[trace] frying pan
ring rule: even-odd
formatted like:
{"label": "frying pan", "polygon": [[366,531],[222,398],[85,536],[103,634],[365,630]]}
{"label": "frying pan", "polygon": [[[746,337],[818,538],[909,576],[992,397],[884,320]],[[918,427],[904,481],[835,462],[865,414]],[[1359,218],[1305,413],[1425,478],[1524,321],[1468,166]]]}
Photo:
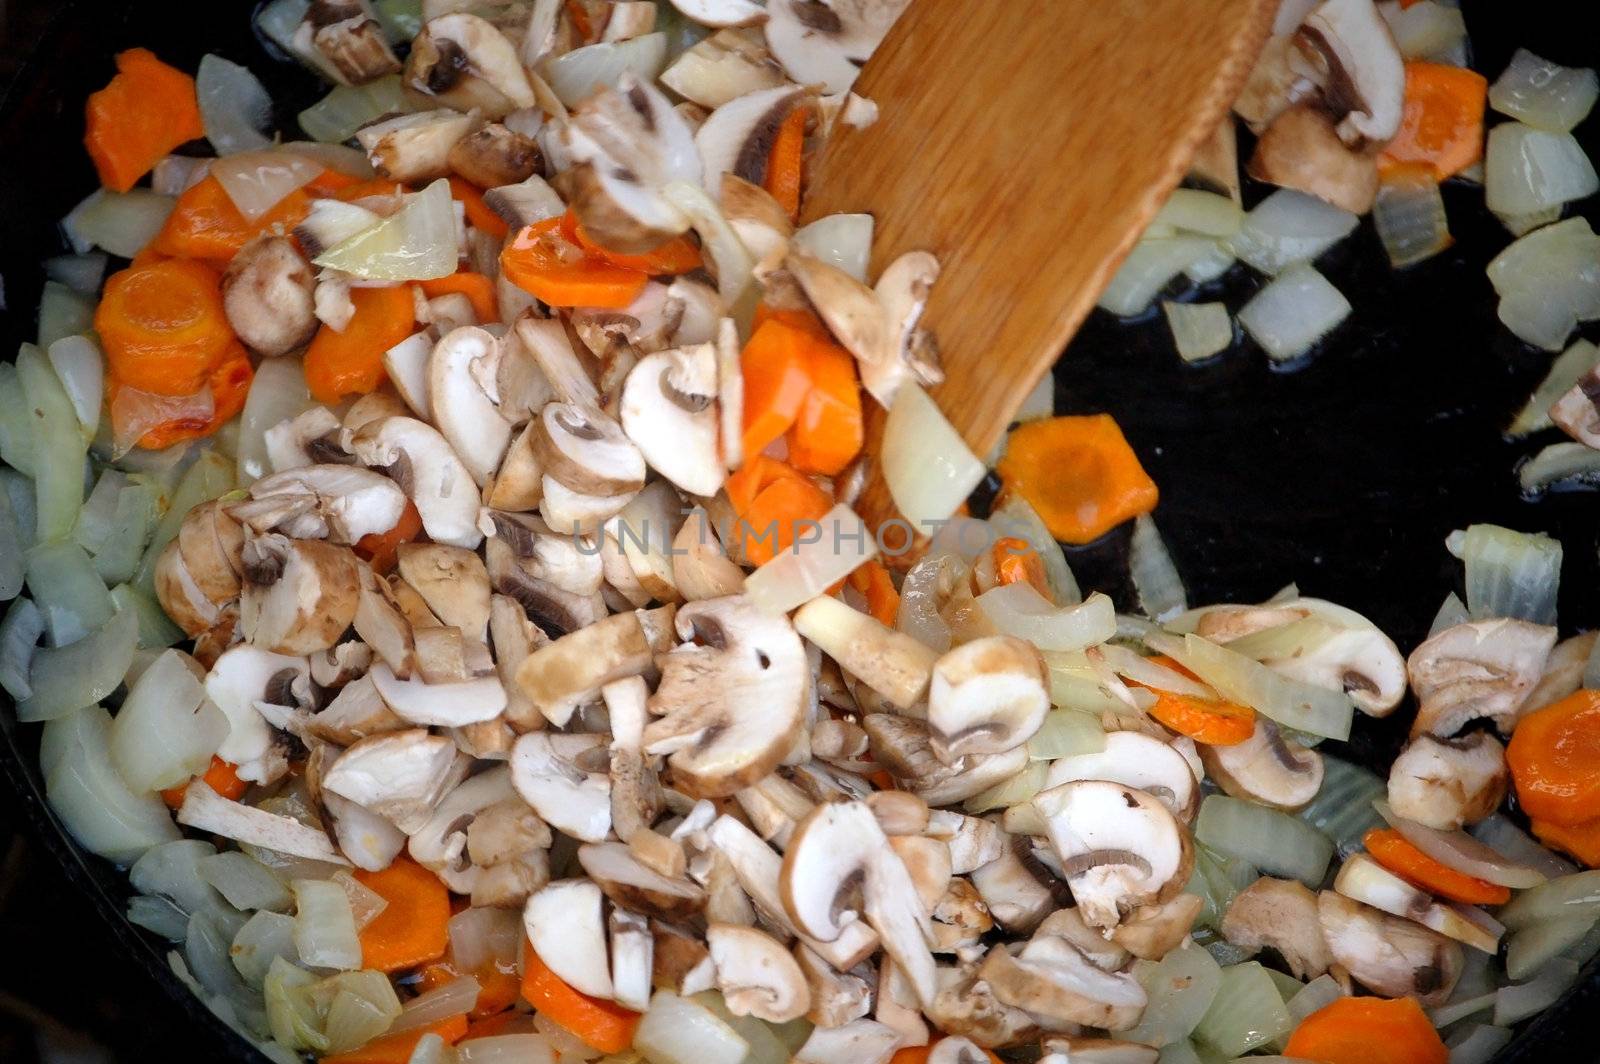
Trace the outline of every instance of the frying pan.
{"label": "frying pan", "polygon": [[[1510,443],[1500,433],[1546,370],[1551,356],[1524,347],[1498,324],[1483,265],[1511,239],[1484,208],[1481,190],[1452,182],[1444,193],[1456,245],[1427,263],[1391,272],[1369,224],[1318,264],[1355,305],[1353,316],[1298,366],[1274,367],[1247,341],[1199,367],[1181,365],[1159,313],[1132,324],[1092,316],[1054,371],[1057,413],[1113,412],[1163,491],[1156,517],[1194,603],[1262,600],[1287,582],[1362,611],[1407,649],[1421,639],[1460,567],[1442,548],[1447,532],[1481,520],[1554,534],[1566,547],[1560,611],[1565,634],[1600,623],[1600,511],[1590,493],[1557,494],[1534,502],[1520,496],[1513,466],[1549,439]],[[55,0],[10,0],[0,5],[0,79],[9,86],[0,106],[1,273],[7,310],[0,314],[0,351],[32,338],[43,257],[62,250],[55,222],[95,184],[81,145],[83,99],[110,77],[114,51],[142,44],[187,70],[208,50],[252,66],[281,104],[280,126],[316,96],[311,77],[264,57],[244,3],[101,4]],[[99,914],[111,947],[163,988],[192,1043],[161,1047],[165,1059],[261,1059],[206,1011],[167,970],[164,945],[130,925],[122,914],[128,888],[120,871],[77,850],[46,807],[36,759],[39,728],[17,726],[7,704],[0,708],[0,762],[15,805],[79,891],[78,908]],[[1519,45],[1566,64],[1600,66],[1600,39],[1581,29],[1583,5],[1554,0],[1463,0],[1479,69],[1498,73]],[[1599,961],[1561,1002],[1529,1022],[1499,1060],[1526,1064],[1598,1059],[1589,1036],[1600,1029]],[[1129,607],[1126,529],[1068,554],[1084,585],[1107,590]],[[1362,719],[1350,744],[1328,748],[1386,773],[1404,724]],[[1199,294],[1237,310],[1262,283],[1238,266]],[[1591,117],[1577,132],[1590,156],[1600,160],[1600,118]],[[1593,221],[1600,207],[1593,198],[1578,206]]]}

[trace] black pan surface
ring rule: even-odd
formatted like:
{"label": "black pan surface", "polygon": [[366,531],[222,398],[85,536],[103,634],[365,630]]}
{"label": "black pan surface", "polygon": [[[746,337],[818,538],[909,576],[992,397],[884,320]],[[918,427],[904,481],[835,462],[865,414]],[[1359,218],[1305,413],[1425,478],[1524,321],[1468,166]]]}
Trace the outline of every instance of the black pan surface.
{"label": "black pan surface", "polygon": [[[1442,547],[1447,532],[1482,520],[1554,534],[1565,546],[1561,609],[1563,634],[1600,625],[1600,509],[1589,492],[1525,500],[1514,478],[1515,463],[1558,436],[1509,443],[1500,433],[1548,367],[1550,355],[1525,347],[1498,324],[1484,266],[1511,238],[1485,210],[1480,189],[1453,182],[1444,191],[1456,245],[1424,265],[1391,272],[1369,224],[1317,264],[1356,306],[1353,316],[1300,365],[1274,368],[1247,340],[1205,365],[1183,366],[1158,313],[1130,325],[1096,312],[1054,370],[1058,413],[1113,412],[1163,492],[1156,518],[1195,603],[1261,600],[1288,582],[1364,612],[1408,650],[1423,636],[1459,568]],[[0,351],[32,338],[42,258],[62,249],[55,222],[95,184],[82,147],[82,100],[110,77],[114,51],[142,44],[190,71],[208,50],[252,67],[284,105],[283,120],[316,97],[311,78],[267,60],[249,28],[249,4],[234,2],[134,5],[14,0],[0,5],[0,77],[9,87],[0,108],[1,271],[7,310],[0,314]],[[116,949],[164,989],[192,1044],[160,1047],[165,1059],[259,1059],[176,983],[162,959],[165,947],[128,924],[121,912],[128,888],[120,872],[72,847],[45,805],[35,759],[38,732],[0,711],[0,754],[13,802],[83,895],[80,908],[96,911]],[[1478,69],[1496,75],[1519,45],[1566,64],[1600,66],[1590,6],[1561,0],[1464,0]],[[1508,1064],[1600,1060],[1600,965],[1594,964],[1564,1001],[1528,1023],[1499,1060]],[[1126,529],[1068,554],[1083,583],[1132,604],[1125,573]],[[1400,726],[1363,720],[1344,754],[1384,771],[1402,736]],[[1261,282],[1238,266],[1228,277],[1178,298],[1221,299],[1237,311]],[[1577,133],[1591,157],[1600,160],[1600,118],[1592,117]],[[1577,209],[1596,222],[1600,207],[1592,198]],[[1600,340],[1593,322],[1581,334]]]}

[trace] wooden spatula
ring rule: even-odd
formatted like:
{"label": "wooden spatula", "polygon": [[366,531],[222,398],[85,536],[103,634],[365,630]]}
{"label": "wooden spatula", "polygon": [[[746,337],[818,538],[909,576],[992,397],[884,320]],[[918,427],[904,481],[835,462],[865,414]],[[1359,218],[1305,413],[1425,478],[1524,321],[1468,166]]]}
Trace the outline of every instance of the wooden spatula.
{"label": "wooden spatula", "polygon": [[[1052,365],[1116,269],[1230,106],[1268,33],[1277,0],[915,0],[865,67],[854,91],[877,102],[881,117],[866,130],[838,130],[812,170],[805,220],[840,211],[870,212],[876,219],[872,275],[905,250],[926,249],[944,266],[924,319],[939,341],[947,380],[932,395],[977,456],[987,455],[1026,396]],[[874,473],[857,507],[873,527],[894,513],[887,490]],[[868,429],[869,447],[881,431],[881,414]]]}

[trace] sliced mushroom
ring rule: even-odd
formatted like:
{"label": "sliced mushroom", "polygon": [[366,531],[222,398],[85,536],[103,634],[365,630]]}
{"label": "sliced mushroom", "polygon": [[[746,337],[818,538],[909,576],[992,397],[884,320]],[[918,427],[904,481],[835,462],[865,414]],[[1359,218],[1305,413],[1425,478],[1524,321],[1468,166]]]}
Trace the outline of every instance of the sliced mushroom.
{"label": "sliced mushroom", "polygon": [[1258,140],[1246,170],[1253,179],[1306,193],[1354,214],[1366,214],[1373,205],[1380,184],[1375,156],[1350,149],[1337,133],[1333,119],[1319,108],[1303,103],[1280,114]]}
{"label": "sliced mushroom", "polygon": [[1482,731],[1454,739],[1441,740],[1425,733],[1412,739],[1393,762],[1388,781],[1388,799],[1395,814],[1436,829],[1450,831],[1486,818],[1498,808],[1507,790],[1507,770],[1504,747],[1491,735]]}
{"label": "sliced mushroom", "polygon": [[269,463],[275,474],[316,464],[333,464],[352,460],[339,444],[340,422],[333,412],[323,406],[314,406],[298,416],[284,421],[266,430],[264,437]]}
{"label": "sliced mushroom", "polygon": [[260,502],[291,501],[295,504],[295,516],[288,521],[253,520],[246,510],[250,504],[239,504],[230,512],[261,532],[276,527],[299,539],[324,539],[337,544],[353,544],[366,535],[385,533],[396,526],[405,508],[405,495],[391,479],[373,471],[355,466],[331,464],[314,464],[275,473],[255,481],[250,487],[251,498]]}
{"label": "sliced mushroom", "polygon": [[970,1039],[980,1045],[993,1047],[1022,1045],[1038,1037],[1040,1032],[1039,1019],[1022,1010],[998,1001],[988,980],[967,969],[940,969],[940,987],[934,1001],[925,1011],[929,1018],[941,1031]]}
{"label": "sliced mushroom", "polygon": [[582,770],[554,744],[550,735],[542,732],[531,732],[520,737],[513,747],[510,760],[512,779],[517,791],[547,823],[571,837],[591,843],[606,839],[611,827],[609,780],[605,773]]}
{"label": "sliced mushroom", "polygon": [[1050,705],[1046,672],[1042,658],[1030,643],[1008,636],[994,636],[973,641],[945,652],[934,665],[929,690],[928,720],[932,750],[946,763],[970,754],[998,754],[1019,747],[1038,730]]}
{"label": "sliced mushroom", "polygon": [[406,183],[424,183],[447,175],[450,169],[449,160],[454,147],[471,133],[477,121],[473,116],[445,108],[388,118],[364,127],[356,132],[356,139],[366,152],[375,172],[382,176]]}
{"label": "sliced mushroom", "polygon": [[[575,595],[587,596],[596,593],[602,585],[603,563],[591,546],[570,536],[556,533],[536,516],[485,510],[479,527],[498,544],[504,546],[517,567],[528,576]],[[492,563],[500,552],[497,545],[487,548]],[[493,568],[502,567],[507,563],[502,559]],[[496,574],[490,571],[491,582]]]}
{"label": "sliced mushroom", "polygon": [[234,332],[245,345],[262,356],[284,355],[306,343],[318,326],[313,307],[314,278],[310,266],[288,237],[265,235],[251,242],[235,254],[221,278],[225,313]]}
{"label": "sliced mushroom", "polygon": [[875,291],[840,268],[798,248],[790,248],[784,261],[785,271],[798,283],[806,298],[841,344],[854,355],[864,368],[890,361],[892,345],[887,315]]}
{"label": "sliced mushroom", "polygon": [[706,938],[715,972],[716,983],[730,1012],[737,1016],[749,1015],[771,1023],[785,1023],[803,1016],[811,1007],[810,988],[797,962],[779,942],[755,928],[713,923],[706,931]]}
{"label": "sliced mushroom", "polygon": [[780,85],[774,88],[761,89],[718,106],[695,134],[695,144],[700,156],[704,188],[714,198],[721,198],[723,174],[731,174],[757,186],[764,180],[768,156],[779,129],[788,116],[804,99],[804,91],[794,85]]}
{"label": "sliced mushroom", "polygon": [[595,884],[586,880],[576,879],[552,882],[530,896],[524,910],[524,929],[537,955],[559,978],[578,991],[596,997],[611,999],[614,992],[607,957],[605,927],[602,916],[602,893]]}
{"label": "sliced mushroom", "polygon": [[994,920],[980,894],[968,880],[958,877],[951,879],[948,889],[935,905],[932,913],[933,949],[935,953],[953,953],[964,957],[974,950],[983,936],[994,928]]}
{"label": "sliced mushroom", "polygon": [[1252,736],[1243,743],[1229,746],[1198,745],[1200,756],[1210,775],[1227,794],[1288,810],[1300,808],[1312,800],[1320,790],[1324,776],[1324,764],[1320,753],[1283,737],[1275,722],[1258,716]]}
{"label": "sliced mushroom", "polygon": [[427,424],[410,417],[390,416],[364,426],[350,437],[347,447],[367,466],[386,469],[416,506],[427,534],[433,541],[473,549],[483,538],[476,525],[482,499],[475,481],[443,435]]}
{"label": "sliced mushroom", "polygon": [[473,552],[460,547],[433,543],[405,543],[398,548],[398,572],[405,581],[421,595],[431,611],[446,625],[458,627],[466,637],[483,639],[489,619],[491,590],[489,576],[481,559]]}
{"label": "sliced mushroom", "polygon": [[937,346],[932,335],[919,324],[941,267],[936,257],[925,251],[912,251],[895,258],[880,275],[873,291],[886,321],[885,346],[874,360],[861,363],[863,387],[882,405],[889,406],[898,387],[908,380],[930,387],[942,382],[944,375],[939,366]]}
{"label": "sliced mushroom", "polygon": [[1473,718],[1491,718],[1503,735],[1509,733],[1529,692],[1537,682],[1557,636],[1556,629],[1514,619],[1496,619],[1469,622],[1454,626],[1429,638],[1412,652],[1406,668],[1419,705],[1411,735],[1427,733],[1443,738],[1451,737]]}
{"label": "sliced mushroom", "polygon": [[396,601],[389,584],[375,575],[369,567],[362,566],[357,570],[360,587],[357,609],[352,621],[356,633],[391,670],[397,677],[408,678],[415,664],[413,628]]}
{"label": "sliced mushroom", "polygon": [[985,865],[999,857],[1009,841],[1004,831],[993,821],[940,809],[931,815],[925,833],[945,842],[950,851],[953,874],[964,875]]}
{"label": "sliced mushroom", "polygon": [[706,891],[689,879],[664,875],[644,865],[625,844],[611,841],[584,844],[578,848],[578,859],[585,872],[615,905],[668,920],[679,921],[691,919],[706,909]]}
{"label": "sliced mushroom", "polygon": [[295,47],[301,54],[313,58],[319,68],[343,85],[361,85],[387,74],[400,70],[400,63],[390,48],[369,0],[312,0],[294,36]]}
{"label": "sliced mushroom", "polygon": [[262,649],[281,654],[304,655],[333,646],[353,622],[359,597],[358,563],[349,548],[318,541],[291,540],[279,535],[254,536],[245,543],[242,555],[246,578],[240,601],[240,624],[245,640]]}
{"label": "sliced mushroom", "polygon": [[1331,961],[1318,913],[1318,902],[1315,894],[1299,882],[1264,876],[1236,895],[1224,915],[1220,930],[1229,943],[1252,952],[1267,946],[1277,950],[1295,978],[1311,980],[1325,973]]}
{"label": "sliced mushroom", "polygon": [[448,331],[436,344],[428,362],[429,404],[434,422],[478,485],[483,485],[496,470],[510,442],[511,426],[503,417],[483,382],[494,382],[495,367],[501,355],[500,343],[492,333],[472,325]]}
{"label": "sliced mushroom", "polygon": [[606,683],[643,674],[654,667],[654,656],[671,646],[675,608],[670,606],[655,610],[644,610],[615,614],[533,650],[517,670],[517,685],[548,722],[564,727],[580,704],[595,699]]}
{"label": "sliced mushroom", "polygon": [[1106,735],[1105,747],[1100,753],[1071,755],[1052,761],[1045,785],[1051,787],[1075,780],[1102,780],[1137,788],[1158,798],[1177,817],[1185,822],[1192,818],[1200,798],[1200,789],[1194,773],[1180,752],[1168,743],[1140,732],[1114,731]]}
{"label": "sliced mushroom", "polygon": [[625,1008],[643,1012],[648,1008],[652,990],[652,975],[654,967],[654,940],[648,923],[643,917],[620,908],[613,908],[608,917],[610,936],[612,982],[615,1000]]}
{"label": "sliced mushroom", "polygon": [[1600,448],[1600,406],[1595,402],[1600,393],[1600,371],[1590,370],[1552,404],[1549,410],[1550,419],[1573,439],[1592,448]]}
{"label": "sliced mushroom", "polygon": [[727,797],[775,769],[804,729],[806,661],[800,640],[786,618],[762,613],[741,595],[688,604],[676,613],[675,629],[686,642],[659,658],[661,677],[649,709],[660,716],[645,729],[645,752],[666,756],[677,788],[698,797]]}
{"label": "sliced mushroom", "polygon": [[358,640],[350,640],[310,656],[310,677],[320,687],[335,691],[366,674],[372,663],[374,653],[368,645]]}
{"label": "sliced mushroom", "polygon": [[536,107],[536,98],[515,46],[493,24],[478,15],[458,12],[429,20],[412,43],[410,55],[405,65],[405,79],[411,87],[440,101],[444,105],[463,112],[477,110],[490,120],[500,120],[516,109]]}
{"label": "sliced mushroom", "polygon": [[1184,889],[1193,865],[1193,853],[1187,833],[1157,798],[1136,789],[1104,781],[1074,781],[1045,790],[1034,797],[1032,806],[1045,818],[1051,842],[1084,918],[1092,926],[1108,930],[1117,926],[1123,916],[1139,906],[1167,902]]}
{"label": "sliced mushroom", "polygon": [[1398,133],[1402,116],[1405,78],[1404,61],[1388,26],[1372,0],[1325,0],[1306,17],[1295,34],[1301,56],[1310,61],[1324,86],[1324,101],[1341,117],[1338,134],[1348,144],[1364,148],[1383,146]]}
{"label": "sliced mushroom", "polygon": [[885,1025],[869,1019],[857,1019],[834,1028],[819,1025],[813,1029],[806,1041],[795,1053],[796,1064],[834,1064],[841,1061],[849,1061],[853,1064],[886,1064],[901,1043],[899,1033]]}
{"label": "sliced mushroom", "polygon": [[997,1000],[1056,1024],[1073,1023],[1113,1030],[1127,1029],[1137,1024],[1148,1000],[1144,987],[1130,974],[1105,972],[1090,962],[1081,951],[1062,938],[1046,935],[1034,938],[1014,957],[1004,945],[992,946],[978,970],[978,976],[989,984]]}
{"label": "sliced mushroom", "polygon": [[926,722],[887,713],[870,713],[860,723],[869,736],[870,749],[875,760],[896,779],[898,786],[922,798],[930,805],[948,805],[964,800],[1023,770],[1027,762],[1026,745],[1019,745],[1003,753],[966,755],[947,764],[936,756]]}
{"label": "sliced mushroom", "polygon": [[1318,896],[1319,918],[1331,958],[1363,986],[1386,997],[1414,997],[1425,1007],[1434,1007],[1447,1001],[1461,974],[1464,962],[1461,945],[1414,922],[1373,909],[1334,891],[1324,890]]}
{"label": "sliced mushroom", "polygon": [[465,780],[444,796],[419,829],[412,832],[406,845],[411,858],[433,871],[451,891],[461,894],[471,894],[481,871],[468,851],[468,831],[479,814],[498,803],[515,797],[508,768],[501,766]]}
{"label": "sliced mushroom", "polygon": [[[612,736],[609,753],[613,829],[620,839],[631,844],[636,835],[653,835],[650,829],[661,809],[661,791],[654,767],[643,755],[643,733],[648,717],[647,708],[648,688],[640,677],[631,677],[604,685],[601,691],[607,709]],[[681,851],[673,844],[672,849],[677,852],[681,863]]]}
{"label": "sliced mushroom", "polygon": [[646,469],[644,456],[618,423],[595,408],[562,402],[551,402],[542,409],[530,424],[527,443],[541,472],[552,476],[574,491],[597,496],[631,495],[643,488]]}
{"label": "sliced mushroom", "polygon": [[940,840],[920,835],[889,836],[889,846],[901,860],[911,878],[922,906],[930,918],[935,907],[947,891],[952,878],[949,848]]}
{"label": "sliced mushroom", "polygon": [[[735,99],[759,90],[774,88],[783,83],[783,74],[768,52],[758,30],[723,29],[700,41],[675,59],[658,77],[662,84],[701,107],[714,110]],[[734,0],[734,6],[759,13],[760,9],[748,0]]]}
{"label": "sliced mushroom", "polygon": [[1350,855],[1341,867],[1332,888],[1343,896],[1389,914],[1409,920],[1489,954],[1497,953],[1502,927],[1480,913],[1481,923],[1465,915],[1472,910],[1435,901],[1433,897],[1388,870],[1365,854]]}
{"label": "sliced mushroom", "polygon": [[367,675],[347,683],[326,707],[306,720],[306,729],[312,735],[342,746],[348,746],[363,738],[406,729],[408,725],[390,710],[377,691],[371,677]]}
{"label": "sliced mushroom", "polygon": [[1138,907],[1112,932],[1112,939],[1135,956],[1147,960],[1158,960],[1174,949],[1179,948],[1187,942],[1195,921],[1204,906],[1204,901],[1197,894],[1182,893],[1164,904]]}
{"label": "sliced mushroom", "polygon": [[641,360],[630,373],[624,388],[620,410],[623,429],[641,452],[646,462],[684,491],[699,496],[714,495],[725,479],[718,449],[716,354],[713,344],[702,344],[650,355]]}
{"label": "sliced mushroom", "polygon": [[419,830],[449,787],[459,778],[458,755],[453,743],[446,737],[429,735],[423,728],[366,737],[343,751],[324,775],[321,788],[367,808],[407,831]]}
{"label": "sliced mushroom", "polygon": [[494,719],[504,710],[506,703],[505,691],[497,675],[493,673],[453,682],[425,682],[420,675],[400,680],[387,665],[380,662],[374,666],[370,674],[378,693],[395,714],[414,724],[447,727],[458,727]]}
{"label": "sliced mushroom", "polygon": [[1573,636],[1559,642],[1547,657],[1539,682],[1526,697],[1520,713],[1525,713],[1557,702],[1579,690],[1582,686],[1588,660],[1600,636],[1600,632],[1592,631]]}
{"label": "sliced mushroom", "polygon": [[864,1016],[870,1011],[871,991],[865,980],[854,974],[839,972],[805,944],[797,943],[793,950],[793,956],[809,988],[811,1003],[805,1017],[818,1027],[826,1028],[840,1027]]}
{"label": "sliced mushroom", "polygon": [[270,783],[288,770],[273,731],[256,706],[260,702],[304,708],[310,701],[310,670],[305,658],[272,653],[247,644],[224,651],[215,661],[205,678],[205,693],[228,719],[228,732],[216,754],[235,766],[240,778],[257,783]]}
{"label": "sliced mushroom", "polygon": [[465,136],[450,149],[447,162],[453,171],[480,188],[491,189],[519,183],[538,173],[544,163],[537,143],[531,138],[511,130],[501,123],[490,123]]}
{"label": "sliced mushroom", "polygon": [[878,978],[872,1018],[899,1032],[903,1044],[915,1046],[927,1045],[930,1037],[929,1028],[907,979],[891,957],[884,956],[878,966]]}
{"label": "sliced mushroom", "polygon": [[672,6],[688,18],[704,26],[719,27],[745,26],[761,22],[765,17],[765,13],[760,5],[749,0],[672,0]]}
{"label": "sliced mushroom", "polygon": [[186,570],[194,588],[205,601],[219,606],[237,597],[241,589],[241,577],[244,572],[243,560],[244,530],[227,512],[225,504],[212,500],[195,507],[183,517],[176,540]]}
{"label": "sliced mushroom", "polygon": [[802,85],[820,85],[828,93],[848,92],[864,63],[882,40],[910,0],[863,0],[849,3],[838,0],[775,0],[767,5],[768,18],[763,27],[768,47],[792,80]]}
{"label": "sliced mushroom", "polygon": [[340,865],[349,863],[335,848],[322,828],[268,810],[223,798],[202,780],[191,781],[184,793],[183,802],[176,815],[177,822],[201,832],[213,834],[294,857]]}
{"label": "sliced mushroom", "polygon": [[[892,630],[872,617],[853,609],[834,597],[823,596],[806,603],[794,616],[795,630],[901,710],[911,709],[925,694],[938,656],[911,636]],[[951,690],[951,673],[946,674],[943,691],[950,698],[961,699],[960,690]],[[1004,685],[1007,679],[1001,676],[997,683]]]}
{"label": "sliced mushroom", "polygon": [[[1038,926],[1034,936],[1055,936],[1065,940],[1081,952],[1091,963],[1105,971],[1113,972],[1124,969],[1132,958],[1132,952],[1114,939],[1108,940],[1101,931],[1086,924],[1079,909],[1068,907],[1051,912]],[[1192,895],[1180,895],[1180,899]]]}
{"label": "sliced mushroom", "polygon": [[683,599],[690,602],[740,594],[744,587],[744,574],[742,569],[728,557],[704,509],[697,506],[690,510],[673,541],[670,556],[672,584]]}

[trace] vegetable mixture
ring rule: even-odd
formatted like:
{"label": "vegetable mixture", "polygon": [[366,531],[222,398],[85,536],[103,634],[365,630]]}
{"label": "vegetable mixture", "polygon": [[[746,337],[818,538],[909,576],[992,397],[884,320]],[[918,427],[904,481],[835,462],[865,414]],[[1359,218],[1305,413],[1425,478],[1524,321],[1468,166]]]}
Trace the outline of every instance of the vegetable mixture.
{"label": "vegetable mixture", "polygon": [[[1272,1058],[1339,1064],[1486,1062],[1600,950],[1600,869],[1600,798],[1600,650],[1593,632],[1558,638],[1559,542],[1484,523],[1450,536],[1464,582],[1408,656],[1362,615],[1289,587],[1266,603],[1192,606],[1151,516],[1159,490],[1110,416],[1052,418],[1046,390],[997,456],[1001,498],[980,518],[966,502],[986,474],[924,389],[940,381],[936,340],[920,321],[940,263],[913,251],[869,278],[873,218],[838,214],[798,227],[808,160],[837,128],[892,120],[850,85],[908,0],[513,0],[470,6],[424,0],[272,0],[256,14],[262,34],[334,88],[285,132],[268,129],[272,100],[248,68],[209,54],[192,75],[135,48],[87,104],[85,143],[103,184],[64,220],[73,253],[50,259],[38,341],[0,369],[0,682],[34,723],[51,808],[84,848],[130,869],[130,919],[172,943],[171,967],[223,1021],[275,1061],[671,1064],[980,1064],[986,1060],[1166,1064]],[[1596,191],[1595,171],[1569,132],[1595,103],[1597,76],[1521,52],[1493,84],[1470,68],[1461,14],[1445,3],[1288,0],[1235,112],[1258,134],[1248,176],[1281,188],[1245,213],[1231,117],[1113,281],[1102,307],[1139,313],[1179,274],[1206,281],[1240,261],[1273,278],[1237,317],[1274,360],[1303,355],[1350,307],[1310,263],[1370,214],[1397,269],[1449,245],[1439,181],[1476,179],[1516,240],[1488,268],[1509,330],[1554,352],[1600,310],[1600,238],[1561,205]],[[1513,432],[1559,425],[1573,436],[1522,470],[1531,487],[1600,470],[1595,347],[1580,341],[1560,356]],[[1080,589],[1058,543],[1084,544],[1131,520],[1137,616]],[[1387,782],[1322,747],[1398,709],[1412,725]],[[1221,304],[1163,303],[1181,356],[1205,359],[1234,339]],[[875,461],[911,534],[885,538],[851,508]],[[881,446],[865,450],[872,407],[887,411]]]}

